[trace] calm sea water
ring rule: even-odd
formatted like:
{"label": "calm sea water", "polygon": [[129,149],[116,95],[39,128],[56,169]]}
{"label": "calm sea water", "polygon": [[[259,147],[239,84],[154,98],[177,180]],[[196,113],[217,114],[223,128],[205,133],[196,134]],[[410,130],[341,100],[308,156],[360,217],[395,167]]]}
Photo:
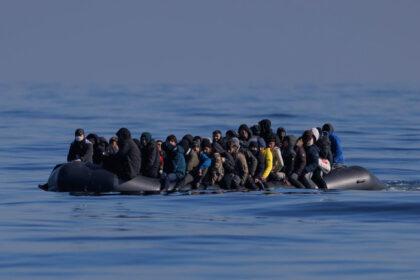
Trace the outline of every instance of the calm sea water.
{"label": "calm sea water", "polygon": [[[420,85],[373,85],[351,84],[323,85],[195,85],[173,84],[128,85],[0,84],[0,127],[3,139],[0,143],[0,279],[278,279],[282,276],[291,279],[418,279],[420,275],[420,101]],[[298,135],[306,129],[331,121],[341,139],[347,164],[365,166],[390,186],[388,191],[319,191],[286,189],[262,192],[186,195],[123,196],[119,195],[89,196],[73,196],[66,193],[50,193],[39,190],[37,185],[45,183],[53,166],[65,160],[75,128],[83,127],[87,133],[96,133],[109,139],[121,127],[128,127],[135,137],[148,130],[158,140],[172,133],[180,137],[187,133],[209,137],[214,129],[236,129],[242,122],[252,125],[264,118],[271,118],[274,128],[284,126],[288,132]]]}

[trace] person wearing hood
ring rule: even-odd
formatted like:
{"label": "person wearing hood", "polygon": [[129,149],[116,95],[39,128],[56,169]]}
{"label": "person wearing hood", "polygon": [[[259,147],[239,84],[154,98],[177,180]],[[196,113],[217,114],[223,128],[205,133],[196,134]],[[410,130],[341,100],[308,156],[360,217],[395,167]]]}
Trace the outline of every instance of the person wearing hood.
{"label": "person wearing hood", "polygon": [[164,162],[163,171],[161,175],[161,191],[169,191],[170,183],[179,181],[183,179],[185,175],[186,168],[186,164],[184,156],[184,150],[182,146],[177,144],[177,139],[175,135],[169,135],[166,140],[162,145],[162,149],[166,152],[166,158]]}
{"label": "person wearing hood", "polygon": [[327,185],[323,177],[323,169],[327,173],[331,170],[331,166],[328,160],[324,157],[324,153],[321,152],[320,147],[320,146],[324,148],[328,153],[328,151],[329,146],[325,147],[323,146],[327,144],[325,143],[320,143],[321,141],[325,141],[324,139],[327,139],[327,137],[322,138],[320,135],[318,128],[314,127],[311,131],[312,131],[315,145],[318,149],[319,153],[319,166],[313,173],[313,174],[312,178],[319,188],[326,189],[327,189]]}
{"label": "person wearing hood", "polygon": [[186,186],[194,182],[197,177],[199,165],[200,163],[199,157],[200,149],[200,143],[195,141],[191,144],[191,145],[188,152],[185,155],[186,167],[186,171],[185,175],[183,179],[179,181],[176,188],[182,190],[184,190]]}
{"label": "person wearing hood", "polygon": [[321,128],[317,127],[318,128],[313,128],[312,131],[317,140],[315,144],[316,144],[319,149],[319,154],[321,159],[327,159],[330,164],[334,163],[333,162],[333,156],[331,150],[331,144],[330,142],[328,133],[323,133]]}
{"label": "person wearing hood", "polygon": [[276,140],[276,143],[279,143],[279,140],[277,135],[273,133],[273,132],[271,128],[271,121],[268,119],[264,119],[259,122],[259,124],[261,131],[260,133],[260,137],[264,138],[265,142],[268,143],[269,138],[271,138],[273,134]]}
{"label": "person wearing hood", "polygon": [[213,153],[217,153],[221,154],[221,153],[225,152],[225,147],[224,149],[225,143],[223,142],[222,135],[222,134],[220,130],[214,130],[212,134],[213,137],[212,148]]}
{"label": "person wearing hood", "polygon": [[240,146],[244,148],[248,148],[250,140],[252,137],[252,133],[248,126],[245,124],[241,124],[238,129],[238,133],[239,137],[238,138],[240,142]]}
{"label": "person wearing hood", "polygon": [[73,142],[71,143],[67,157],[67,162],[77,161],[93,163],[93,146],[91,142],[85,138],[85,134],[83,129],[79,128],[75,130],[75,138]]}
{"label": "person wearing hood", "polygon": [[257,165],[254,174],[252,175],[253,183],[255,184],[251,184],[251,187],[255,187],[255,186],[259,189],[264,189],[265,187],[262,181],[262,176],[265,169],[265,159],[258,147],[258,142],[254,141],[251,141],[249,145],[249,149],[250,151],[257,160]]}
{"label": "person wearing hood", "polygon": [[157,178],[159,177],[159,170],[161,163],[159,151],[156,141],[152,139],[152,135],[148,132],[143,132],[140,138],[140,144],[139,149],[140,147],[142,161],[141,166],[141,174],[146,177]]}
{"label": "person wearing hood", "polygon": [[276,132],[277,138],[275,138],[279,140],[279,142],[275,144],[281,149],[282,152],[283,150],[283,148],[286,135],[286,131],[284,127],[279,127],[277,130],[277,134]]}
{"label": "person wearing hood", "polygon": [[286,177],[289,178],[293,171],[295,162],[296,156],[295,146],[297,141],[296,137],[293,135],[288,135],[284,138],[283,145],[283,150],[282,155],[284,162],[284,169]]}
{"label": "person wearing hood", "polygon": [[334,133],[334,129],[332,125],[333,124],[327,123],[323,125],[322,129],[324,133],[328,134],[331,145],[331,151],[333,156],[333,160],[332,164],[333,168],[339,168],[344,166],[344,160],[343,153],[341,145],[341,141],[339,137]]}
{"label": "person wearing hood", "polygon": [[120,128],[116,134],[118,138],[118,146],[119,148],[117,154],[114,156],[110,156],[104,157],[104,168],[105,168],[115,173],[120,179],[125,181],[130,180],[137,176],[139,173],[141,165],[141,158],[140,151],[137,145],[131,137],[131,132],[126,128]]}
{"label": "person wearing hood", "polygon": [[260,137],[261,129],[260,125],[259,124],[251,126],[251,128],[250,128],[253,135],[253,136],[258,137]]}
{"label": "person wearing hood", "polygon": [[298,140],[291,134],[290,137],[286,137],[285,145],[285,153],[284,157],[286,168],[286,173],[288,181],[296,188],[305,188],[305,186],[301,183],[300,178],[302,175],[306,166],[306,154],[305,150],[303,146],[303,142],[301,136]]}
{"label": "person wearing hood", "polygon": [[307,188],[315,189],[318,188],[317,184],[312,180],[312,176],[319,166],[319,152],[318,148],[314,143],[314,138],[313,134],[311,130],[306,130],[302,136],[303,143],[306,154],[306,166],[300,179],[301,183]]}
{"label": "person wearing hood", "polygon": [[245,156],[239,151],[240,146],[238,138],[234,137],[227,142],[228,151],[222,156],[222,160],[225,173],[222,182],[222,186],[226,189],[241,188],[245,183],[248,178],[248,168]]}
{"label": "person wearing hood", "polygon": [[225,135],[224,139],[223,137],[221,141],[223,144],[223,149],[226,151],[228,151],[228,148],[227,143],[232,140],[231,139],[235,137],[237,138],[238,136],[236,132],[234,131],[236,130],[227,130],[225,134]]}
{"label": "person wearing hood", "polygon": [[[103,155],[104,155],[107,149],[107,141],[104,139],[100,139],[104,137],[98,137],[98,135],[91,133],[86,138],[92,143],[93,147],[93,163],[96,164],[101,164],[102,162]],[[102,141],[105,140],[105,143]]]}
{"label": "person wearing hood", "polygon": [[178,145],[182,146],[182,147],[184,151],[184,156],[188,153],[193,142],[193,136],[190,134],[186,134],[178,144]]}

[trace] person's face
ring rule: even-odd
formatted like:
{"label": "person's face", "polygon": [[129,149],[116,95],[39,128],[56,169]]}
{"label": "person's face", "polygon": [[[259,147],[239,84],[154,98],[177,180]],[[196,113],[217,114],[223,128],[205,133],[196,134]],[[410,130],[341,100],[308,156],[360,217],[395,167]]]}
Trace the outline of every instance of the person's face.
{"label": "person's face", "polygon": [[146,147],[147,143],[146,137],[141,137],[141,143],[144,147],[145,145]]}
{"label": "person's face", "polygon": [[250,149],[253,151],[257,151],[258,150],[257,147],[251,147]]}
{"label": "person's face", "polygon": [[275,142],[270,142],[269,141],[268,146],[270,149],[271,150],[273,150],[275,146]]}
{"label": "person's face", "polygon": [[80,134],[82,135],[75,136],[75,140],[79,142],[84,140],[85,139],[85,135],[84,134]]}
{"label": "person's face", "polygon": [[221,138],[221,134],[219,133],[215,133],[213,136],[213,140],[216,142],[218,142]]}
{"label": "person's face", "polygon": [[203,151],[204,151],[205,154],[209,156],[211,153],[211,148],[207,147],[205,147]]}
{"label": "person's face", "polygon": [[174,146],[177,146],[177,144],[174,140],[170,140],[169,143]]}
{"label": "person's face", "polygon": [[160,142],[157,142],[157,147],[159,152],[161,152],[162,148],[162,142],[158,141]]}
{"label": "person's face", "polygon": [[249,134],[248,133],[245,129],[241,129],[240,132],[240,136],[246,139],[248,139]]}

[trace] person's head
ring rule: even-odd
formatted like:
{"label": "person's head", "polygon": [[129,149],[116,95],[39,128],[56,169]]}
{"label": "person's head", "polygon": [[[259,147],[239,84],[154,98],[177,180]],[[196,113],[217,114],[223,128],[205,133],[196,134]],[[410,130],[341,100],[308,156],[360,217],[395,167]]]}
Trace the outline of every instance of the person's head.
{"label": "person's head", "polygon": [[177,140],[176,136],[172,134],[173,135],[169,135],[166,139],[166,142],[170,143],[171,145],[176,146],[177,144]]}
{"label": "person's head", "polygon": [[281,127],[280,126],[277,130],[277,134],[280,139],[284,139],[286,135],[286,131],[285,128]]}
{"label": "person's head", "polygon": [[262,151],[266,148],[266,144],[264,139],[262,137],[258,139],[258,144],[260,151]]}
{"label": "person's head", "polygon": [[269,147],[271,151],[273,150],[276,145],[276,139],[274,135],[270,135],[267,139],[267,147]]}
{"label": "person's head", "polygon": [[243,124],[239,126],[238,131],[239,136],[241,139],[245,139],[247,140],[249,139],[251,135],[250,136],[251,131],[250,130],[246,124]]}
{"label": "person's head", "polygon": [[208,138],[203,138],[201,143],[200,143],[202,150],[203,148],[203,151],[205,146],[209,146],[211,147],[212,145],[211,140]]}
{"label": "person's head", "polygon": [[271,121],[268,119],[264,119],[259,122],[259,127],[260,125],[262,135],[264,135],[270,132],[271,128]]}
{"label": "person's head", "polygon": [[227,130],[225,136],[228,138],[238,137],[235,131],[233,130]]}
{"label": "person's head", "polygon": [[322,131],[325,132],[334,132],[334,128],[333,128],[332,124],[328,123],[325,123],[322,128]]}
{"label": "person's head", "polygon": [[251,128],[252,134],[256,136],[260,136],[261,129],[259,124],[257,125],[253,125]]}
{"label": "person's head", "polygon": [[203,141],[203,151],[207,156],[211,156],[212,152],[212,146],[210,142],[209,141],[205,141],[204,143]]}
{"label": "person's head", "polygon": [[91,133],[87,135],[86,138],[88,140],[94,145],[97,144],[99,144],[99,137],[95,134]]}
{"label": "person's head", "polygon": [[119,141],[123,141],[129,139],[131,139],[131,132],[126,128],[120,128],[116,134],[118,138]]}
{"label": "person's head", "polygon": [[198,153],[200,150],[200,143],[197,141],[193,141],[191,145],[190,146],[191,149]]}
{"label": "person's head", "polygon": [[118,138],[115,136],[111,137],[109,140],[109,144],[114,147],[117,147],[118,145],[117,146]]}
{"label": "person's head", "polygon": [[151,141],[152,137],[150,133],[149,132],[146,132],[142,133],[142,134],[140,138],[140,142],[142,146],[145,146]]}
{"label": "person's head", "polygon": [[235,137],[232,138],[232,139],[228,141],[227,145],[228,151],[229,153],[233,153],[237,151],[239,148],[239,140]]}
{"label": "person's head", "polygon": [[320,135],[318,129],[315,127],[311,129],[314,139],[314,142],[318,141]]}
{"label": "person's head", "polygon": [[215,130],[215,132],[214,130],[212,134],[213,136],[213,141],[216,142],[217,142],[222,138],[222,134],[220,130]]}
{"label": "person's head", "polygon": [[200,136],[194,136],[193,141],[198,142],[201,144],[202,140],[202,137]]}
{"label": "person's head", "polygon": [[311,146],[313,144],[314,138],[313,134],[311,130],[306,130],[302,135],[303,144],[306,146]]}
{"label": "person's head", "polygon": [[258,146],[258,142],[256,141],[251,141],[249,144],[249,150],[255,155],[259,149]]}
{"label": "person's head", "polygon": [[187,134],[183,136],[182,140],[184,141],[189,145],[194,141],[193,136],[191,134]]}
{"label": "person's head", "polygon": [[75,140],[76,142],[80,142],[84,140],[85,138],[85,133],[83,129],[82,128],[78,128],[77,130],[76,128],[75,135]]}
{"label": "person's head", "polygon": [[158,140],[156,141],[157,145],[157,148],[160,153],[162,150],[162,143],[164,143],[160,140]]}
{"label": "person's head", "polygon": [[283,145],[285,148],[290,147],[292,149],[293,149],[296,143],[296,141],[297,141],[295,136],[293,135],[287,135],[284,140],[283,143]]}

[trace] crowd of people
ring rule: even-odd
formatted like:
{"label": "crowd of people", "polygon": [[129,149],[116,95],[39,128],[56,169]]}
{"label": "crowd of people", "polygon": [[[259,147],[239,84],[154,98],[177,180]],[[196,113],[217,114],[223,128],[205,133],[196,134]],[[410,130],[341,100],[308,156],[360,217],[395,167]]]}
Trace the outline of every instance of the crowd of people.
{"label": "crowd of people", "polygon": [[175,135],[169,135],[165,141],[154,140],[149,132],[142,133],[139,139],[132,138],[130,131],[126,128],[119,129],[115,136],[108,140],[93,133],[86,136],[84,130],[80,128],[75,131],[75,138],[70,147],[67,161],[81,161],[100,166],[116,174],[122,181],[129,180],[139,175],[161,179],[161,191],[168,191],[171,186],[175,185],[174,190],[182,190],[198,188],[206,188],[216,184],[225,189],[241,189],[245,188],[253,190],[264,189],[268,181],[278,181],[300,188],[327,188],[323,175],[335,168],[344,167],[344,159],[339,137],[335,134],[333,126],[329,123],[307,130],[298,138],[293,135],[288,135],[283,127],[279,127],[275,134],[272,129],[270,120],[265,119],[249,128],[246,124],[240,125],[237,131],[229,129],[223,137],[221,130],[212,131],[212,139],[187,134],[179,142]]}

